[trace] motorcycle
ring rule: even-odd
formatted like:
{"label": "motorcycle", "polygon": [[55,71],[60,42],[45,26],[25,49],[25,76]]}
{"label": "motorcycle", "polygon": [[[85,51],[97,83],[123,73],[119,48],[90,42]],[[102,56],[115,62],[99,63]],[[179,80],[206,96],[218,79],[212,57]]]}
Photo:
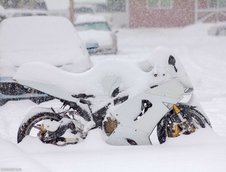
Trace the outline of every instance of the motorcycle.
{"label": "motorcycle", "polygon": [[89,131],[96,128],[100,128],[103,132],[104,137],[107,143],[114,145],[148,145],[152,144],[150,137],[156,128],[158,140],[160,144],[165,143],[168,138],[175,138],[181,135],[190,135],[200,128],[212,127],[201,108],[194,99],[192,85],[184,69],[178,59],[171,55],[162,53],[163,55],[156,56],[142,62],[131,62],[120,60],[104,60],[96,64],[89,70],[83,73],[70,73],[53,66],[47,64],[35,62],[26,64],[19,68],[14,78],[18,83],[38,90],[54,97],[62,102],[62,107],[56,108],[37,107],[31,110],[24,120],[19,128],[17,140],[19,144],[27,135],[32,135],[39,138],[44,143],[57,145],[59,146],[79,143],[87,137]]}

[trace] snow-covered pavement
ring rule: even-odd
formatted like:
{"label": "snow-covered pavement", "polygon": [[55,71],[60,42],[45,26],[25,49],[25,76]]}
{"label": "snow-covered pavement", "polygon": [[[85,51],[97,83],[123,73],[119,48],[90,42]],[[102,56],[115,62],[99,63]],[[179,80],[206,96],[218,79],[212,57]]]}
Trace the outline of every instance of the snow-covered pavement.
{"label": "snow-covered pavement", "polygon": [[[141,60],[150,56],[155,48],[159,46],[169,48],[182,62],[195,87],[196,92],[196,96],[200,101],[212,124],[213,129],[202,129],[195,133],[189,136],[185,136],[170,140],[166,144],[162,145],[128,147],[126,146],[111,146],[106,144],[101,137],[100,130],[92,131],[84,142],[80,144],[63,147],[58,147],[51,145],[45,145],[33,138],[27,137],[20,145],[16,145],[17,130],[27,111],[31,108],[36,105],[30,101],[10,102],[0,108],[0,171],[5,171],[9,169],[16,171],[30,172],[35,171],[67,172],[74,171],[90,171],[94,172],[109,171],[184,171],[206,172],[219,171],[226,171],[226,112],[225,108],[226,100],[226,82],[225,78],[226,72],[226,37],[216,37],[207,35],[207,29],[211,26],[202,24],[180,29],[136,29],[132,30],[124,29],[120,30],[118,34],[119,50],[119,55],[99,56],[93,56],[92,60],[96,63],[107,58],[116,59],[137,60]],[[43,104],[58,104],[58,101],[54,100]]]}

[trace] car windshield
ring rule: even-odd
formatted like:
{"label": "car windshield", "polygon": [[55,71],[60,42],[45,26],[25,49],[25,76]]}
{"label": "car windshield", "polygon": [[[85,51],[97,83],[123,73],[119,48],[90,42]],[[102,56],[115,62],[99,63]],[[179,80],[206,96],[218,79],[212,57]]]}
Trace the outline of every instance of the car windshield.
{"label": "car windshield", "polygon": [[109,31],[110,29],[109,25],[105,22],[91,22],[93,23],[88,23],[76,24],[75,26],[78,31],[92,30],[96,30]]}

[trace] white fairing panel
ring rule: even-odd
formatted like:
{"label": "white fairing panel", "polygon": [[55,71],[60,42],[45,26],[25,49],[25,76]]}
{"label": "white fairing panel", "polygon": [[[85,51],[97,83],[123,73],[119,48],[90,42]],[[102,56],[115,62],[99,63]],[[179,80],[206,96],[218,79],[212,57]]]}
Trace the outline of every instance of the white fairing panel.
{"label": "white fairing panel", "polygon": [[[176,103],[182,99],[184,92],[185,87],[176,79],[169,81],[164,83],[156,87],[151,89],[151,88],[136,96],[132,97],[127,101],[121,105],[117,106],[109,112],[108,116],[113,116],[117,120],[119,125],[112,134],[108,137],[106,137],[106,142],[110,144],[117,145],[125,145],[130,144],[125,140],[128,138],[136,142],[137,144],[142,145],[150,144],[149,137],[151,133],[157,124],[160,120],[169,110],[163,103],[167,103],[172,105]],[[141,106],[142,100],[146,100],[150,101],[152,105],[143,115],[139,117],[141,113]]]}

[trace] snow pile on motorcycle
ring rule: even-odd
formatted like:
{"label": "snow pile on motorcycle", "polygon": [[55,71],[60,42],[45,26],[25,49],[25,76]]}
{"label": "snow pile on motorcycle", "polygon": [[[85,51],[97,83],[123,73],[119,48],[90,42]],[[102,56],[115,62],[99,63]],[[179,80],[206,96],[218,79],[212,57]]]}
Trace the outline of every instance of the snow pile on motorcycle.
{"label": "snow pile on motorcycle", "polygon": [[199,105],[194,98],[193,93],[193,87],[184,69],[178,59],[169,50],[158,48],[154,52],[151,57],[141,62],[133,62],[122,60],[105,60],[101,61],[95,65],[89,70],[83,73],[70,73],[44,63],[28,63],[20,67],[14,78],[19,83],[36,89],[54,97],[62,102],[62,107],[56,108],[40,108],[31,111],[26,119],[22,123],[18,131],[18,143],[22,141],[26,135],[30,135],[37,137],[44,143],[59,145],[75,144],[80,142],[86,138],[90,130],[97,128],[101,128],[105,137],[106,142],[113,145],[148,145],[152,144],[150,138],[155,128],[157,128],[157,136],[160,144],[166,142],[168,138],[175,138],[181,135],[189,135],[201,128],[211,127],[210,123]]}

